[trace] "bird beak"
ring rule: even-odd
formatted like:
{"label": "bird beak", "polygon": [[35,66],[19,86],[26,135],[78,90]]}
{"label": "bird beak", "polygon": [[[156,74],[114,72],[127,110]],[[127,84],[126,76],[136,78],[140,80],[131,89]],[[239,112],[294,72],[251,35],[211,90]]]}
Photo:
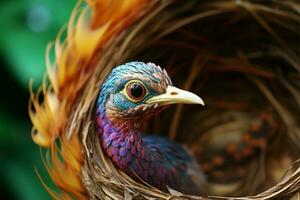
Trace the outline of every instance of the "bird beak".
{"label": "bird beak", "polygon": [[156,96],[153,97],[146,101],[147,104],[159,103],[163,105],[176,104],[180,103],[187,104],[199,104],[204,105],[204,103],[202,99],[200,97],[195,94],[188,91],[182,90],[172,86],[168,86],[166,90],[166,93]]}

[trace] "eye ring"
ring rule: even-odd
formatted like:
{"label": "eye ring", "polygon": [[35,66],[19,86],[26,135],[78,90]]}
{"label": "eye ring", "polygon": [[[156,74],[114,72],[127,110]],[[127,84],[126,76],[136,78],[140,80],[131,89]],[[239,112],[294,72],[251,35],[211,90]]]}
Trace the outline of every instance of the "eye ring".
{"label": "eye ring", "polygon": [[147,93],[147,90],[144,84],[140,81],[136,80],[131,80],[133,81],[129,81],[125,86],[124,91],[125,89],[125,94],[128,99],[134,102],[138,102],[142,100],[143,100]]}

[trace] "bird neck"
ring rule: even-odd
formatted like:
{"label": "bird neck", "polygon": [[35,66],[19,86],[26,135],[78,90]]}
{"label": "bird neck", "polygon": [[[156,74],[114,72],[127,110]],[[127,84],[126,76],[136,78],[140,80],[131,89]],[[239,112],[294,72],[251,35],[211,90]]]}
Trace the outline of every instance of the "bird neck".
{"label": "bird neck", "polygon": [[[149,156],[151,155],[149,146],[143,142],[141,134],[141,122],[137,121],[127,120],[120,120],[109,118],[106,114],[104,107],[98,107],[97,118],[98,131],[101,141],[101,145],[107,156],[110,157],[114,164],[119,168],[127,172],[127,173],[131,173],[133,168],[139,165],[136,164],[137,161],[144,159],[146,154]],[[137,175],[142,176],[143,171],[139,172],[134,170]]]}
{"label": "bird neck", "polygon": [[141,123],[138,121],[131,120],[127,120],[113,119],[108,117],[104,114],[100,114],[98,118],[98,124],[99,128],[101,128],[105,137],[113,137],[110,139],[117,140],[120,142],[123,140],[131,139],[131,138],[138,142],[141,142]]}

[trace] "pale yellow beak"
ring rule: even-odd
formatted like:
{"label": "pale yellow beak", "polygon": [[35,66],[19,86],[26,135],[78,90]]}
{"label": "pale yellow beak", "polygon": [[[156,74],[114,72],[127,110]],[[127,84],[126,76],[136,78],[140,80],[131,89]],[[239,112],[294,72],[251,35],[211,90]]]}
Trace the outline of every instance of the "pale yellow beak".
{"label": "pale yellow beak", "polygon": [[155,103],[159,103],[163,105],[176,104],[180,103],[187,104],[199,104],[204,105],[204,103],[202,99],[198,96],[195,94],[188,91],[182,90],[172,86],[168,86],[166,90],[166,93],[156,96],[153,97],[146,101],[146,103],[151,104]]}

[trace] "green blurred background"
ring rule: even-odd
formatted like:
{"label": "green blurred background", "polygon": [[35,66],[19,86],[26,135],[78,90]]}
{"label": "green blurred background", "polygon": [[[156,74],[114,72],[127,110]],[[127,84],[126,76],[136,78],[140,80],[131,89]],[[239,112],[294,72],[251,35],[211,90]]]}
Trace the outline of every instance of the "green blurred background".
{"label": "green blurred background", "polygon": [[47,44],[55,39],[57,33],[62,26],[67,23],[70,13],[77,0],[2,0],[0,8],[0,58],[1,62],[0,73],[0,90],[1,92],[0,105],[0,187],[1,199],[26,200],[34,200],[51,199],[41,184],[34,171],[34,168],[38,169],[47,184],[52,185],[44,168],[41,160],[39,148],[32,142],[30,134],[31,126],[27,111],[29,94],[28,90],[29,80],[33,78],[35,89],[40,84],[45,70],[45,49]]}

